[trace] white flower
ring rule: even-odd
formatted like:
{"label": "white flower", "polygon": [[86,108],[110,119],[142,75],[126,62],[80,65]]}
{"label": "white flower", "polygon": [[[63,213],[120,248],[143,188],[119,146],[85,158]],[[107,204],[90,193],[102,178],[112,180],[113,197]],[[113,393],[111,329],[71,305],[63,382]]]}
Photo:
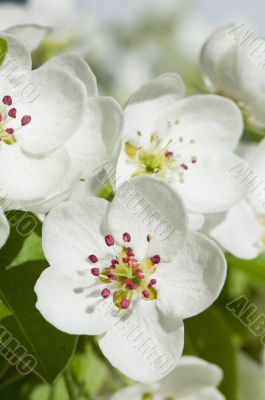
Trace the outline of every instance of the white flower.
{"label": "white flower", "polygon": [[10,229],[8,221],[3,211],[0,208],[0,249],[3,247],[7,240],[10,232]]}
{"label": "white flower", "polygon": [[249,183],[250,193],[248,197],[229,211],[223,221],[210,231],[210,235],[227,251],[231,253],[235,256],[244,259],[251,259],[255,258],[261,253],[265,251],[265,159],[265,138],[257,147],[248,149],[245,154],[245,158],[248,162],[240,164],[231,173],[234,177],[234,179],[240,182],[244,181]]}
{"label": "white flower", "polygon": [[[260,400],[264,400],[265,396],[265,364],[263,359],[263,365],[259,364],[250,357],[245,353],[242,352],[238,354],[238,369],[239,391],[239,400],[247,400],[251,399]],[[264,350],[263,352],[263,358],[264,356]]]}
{"label": "white flower", "polygon": [[78,203],[66,202],[53,209],[44,222],[43,235],[43,248],[46,257],[51,266],[43,272],[35,287],[38,299],[37,306],[45,319],[62,331],[72,334],[101,335],[99,342],[100,348],[112,364],[134,380],[148,383],[159,380],[174,368],[183,350],[183,319],[202,312],[217,298],[223,286],[226,275],[226,262],[223,254],[215,244],[201,234],[189,232],[187,228],[187,218],[182,202],[175,192],[166,184],[150,177],[137,177],[123,184],[119,189],[112,203],[95,197],[88,197],[86,202]]}
{"label": "white flower", "polygon": [[185,356],[178,363],[174,371],[172,371],[169,375],[156,385],[149,386],[145,385],[135,385],[121,390],[112,396],[110,400],[170,400],[224,400],[224,397],[216,388],[219,384],[222,378],[222,372],[219,367],[216,366],[198,358]]}
{"label": "white flower", "polygon": [[176,191],[180,193],[189,211],[200,213],[209,213],[220,212],[228,209],[239,202],[246,195],[246,188],[233,180],[227,172],[233,165],[237,164],[239,159],[232,152],[238,144],[242,131],[242,119],[240,111],[233,102],[220,96],[210,95],[200,95],[184,98],[184,85],[180,77],[175,74],[164,74],[141,87],[128,101],[124,113],[123,145],[117,168],[117,186],[132,176],[148,174],[169,182]]}
{"label": "white flower", "polygon": [[[250,124],[258,128],[265,128],[265,115],[264,111],[265,101],[264,89],[265,85],[265,75],[264,71],[257,61],[254,54],[254,49],[258,43],[254,43],[252,35],[253,49],[250,45],[252,40],[245,40],[245,43],[240,44],[247,35],[246,28],[242,27],[240,32],[240,26],[230,24],[213,33],[202,49],[201,56],[201,63],[205,76],[206,82],[211,90],[220,93],[237,101],[243,109]],[[248,53],[247,46],[249,46],[249,54]]]}
{"label": "white flower", "polygon": [[16,37],[2,32],[1,36],[8,41],[8,54],[0,70],[1,94],[0,121],[0,175],[1,197],[9,201],[8,208],[22,208],[38,212],[43,212],[42,208],[49,210],[54,204],[48,203],[57,202],[68,195],[72,186],[86,171],[108,159],[115,164],[120,148],[120,132],[122,121],[122,112],[115,101],[106,97],[97,97],[97,89],[96,80],[88,65],[80,57],[70,54],[64,54],[50,60],[37,70],[31,71],[31,60],[29,52]]}
{"label": "white flower", "polygon": [[[90,35],[95,34],[101,35],[98,24],[98,20],[91,12],[86,1],[70,0],[59,0],[55,1],[51,0],[44,1],[40,0],[29,0],[24,4],[0,3],[1,23],[2,29],[9,31],[13,34],[18,34],[20,38],[25,40],[31,50],[35,50],[44,40],[45,50],[49,50],[47,56],[54,55],[67,50],[76,50],[83,53],[94,45],[95,40],[98,41],[98,37],[93,37],[93,45],[88,39]],[[20,37],[21,32],[23,36]]]}

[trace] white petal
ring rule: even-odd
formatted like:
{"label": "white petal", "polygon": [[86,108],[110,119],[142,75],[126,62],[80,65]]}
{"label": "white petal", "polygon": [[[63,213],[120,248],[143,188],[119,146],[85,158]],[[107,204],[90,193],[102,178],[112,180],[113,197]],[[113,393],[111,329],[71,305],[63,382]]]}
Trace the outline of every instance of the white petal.
{"label": "white petal", "polygon": [[22,42],[16,36],[1,32],[0,36],[8,41],[8,52],[6,58],[1,66],[0,77],[8,81],[13,83],[14,87],[18,90],[20,89],[19,84],[23,76],[23,80],[26,81],[30,78],[31,68],[32,66],[30,52]]}
{"label": "white petal", "polygon": [[97,83],[96,78],[94,74],[89,66],[87,62],[86,62],[80,57],[74,54],[70,53],[65,53],[52,58],[46,62],[43,66],[45,68],[49,68],[51,67],[60,71],[65,71],[74,76],[83,82],[86,88],[88,96],[97,96],[98,92],[97,87]]}
{"label": "white petal", "polygon": [[50,194],[54,191],[66,174],[70,165],[69,155],[63,147],[48,156],[41,158],[34,158],[27,156],[22,152],[17,144],[9,145],[1,142],[0,149],[0,183],[3,190],[7,195],[8,198],[15,200],[34,200]]}
{"label": "white petal", "polygon": [[[171,187],[159,179],[143,176],[134,178],[120,186],[112,203],[111,203],[108,221],[116,240],[120,241],[124,232],[129,232],[132,238],[132,245],[138,258],[159,254],[164,261],[172,259],[185,240],[187,229],[187,216],[184,207],[180,198]],[[153,237],[148,244],[147,240],[148,233]]]}
{"label": "white petal", "polygon": [[207,388],[203,388],[197,391],[192,394],[186,396],[186,395],[181,398],[181,400],[225,400],[225,398],[217,389],[210,387],[205,387]]}
{"label": "white petal", "polygon": [[77,132],[66,143],[66,147],[70,155],[72,162],[72,169],[71,174],[80,175],[82,172],[83,176],[90,175],[94,175],[100,165],[104,165],[108,160],[112,167],[112,175],[114,175],[118,156],[120,151],[121,141],[121,131],[123,119],[121,109],[117,102],[111,98],[107,97],[96,97],[88,99],[87,103],[85,120]]}
{"label": "white petal", "polygon": [[27,211],[30,211],[39,214],[46,214],[58,205],[69,198],[69,192],[60,192],[58,193],[57,191],[55,192],[49,196],[37,200],[31,201],[23,201],[15,202],[15,206],[11,203],[9,207],[8,208],[9,210],[16,209]]}
{"label": "white petal", "polygon": [[175,366],[183,350],[183,324],[181,320],[173,320],[165,318],[158,310],[154,301],[140,301],[133,306],[132,314],[125,314],[123,319],[119,313],[106,333],[99,341],[99,345],[102,351],[114,367],[118,368],[125,375],[134,380],[145,383],[151,383],[159,380],[169,373]]}
{"label": "white petal", "polygon": [[62,271],[56,269],[56,267],[49,267],[43,271],[36,284],[34,289],[37,295],[37,299],[36,308],[40,311],[44,318],[58,329],[69,334],[85,335],[96,335],[104,333],[107,329],[108,323],[102,314],[98,313],[94,305],[97,298],[100,298],[100,286],[93,285],[88,288],[91,279],[88,275],[76,277],[76,279],[69,278],[62,274]]}
{"label": "white petal", "polygon": [[210,232],[210,235],[227,251],[231,253],[235,256],[244,259],[252,259],[257,257],[262,250],[262,248],[258,246],[261,237],[264,233],[264,227],[262,226],[250,205],[246,201],[242,201],[240,204],[228,211],[227,215],[224,221]]}
{"label": "white petal", "polygon": [[134,93],[127,103],[124,114],[125,123],[124,128],[124,137],[127,139],[133,139],[137,138],[137,131],[141,131],[143,135],[148,136],[153,133],[154,125],[154,117],[158,111],[160,112],[176,101],[184,97],[185,91],[184,83],[179,75],[171,73],[164,74],[144,85]]}
{"label": "white petal", "polygon": [[20,103],[18,109],[21,115],[31,115],[32,121],[15,134],[19,144],[25,151],[34,154],[43,154],[55,149],[61,145],[71,137],[79,128],[83,121],[85,109],[85,101],[86,95],[84,85],[73,76],[66,72],[46,67],[42,67],[32,72],[32,80],[39,89],[39,95],[30,103]]}
{"label": "white petal", "polygon": [[[163,113],[159,113],[157,120],[155,124],[157,132],[164,132],[167,121],[171,121],[171,127],[167,131],[166,135],[176,141],[180,136],[186,139],[194,139],[198,144],[208,146],[216,146],[221,149],[234,150],[237,146],[243,130],[243,124],[241,112],[234,102],[221,96],[211,95],[194,95],[177,102],[166,109]],[[178,125],[173,123],[178,119]]]}
{"label": "white petal", "polygon": [[176,182],[174,185],[175,189],[179,192],[183,199],[185,204],[189,211],[197,213],[214,213],[226,211],[240,202],[248,194],[248,187],[246,183],[241,183],[234,178],[231,169],[240,163],[240,159],[234,154],[220,150],[216,148],[202,148],[195,146],[190,149],[182,150],[181,155],[184,159],[189,159],[194,152],[198,159],[196,164],[190,166],[188,170],[184,172],[184,184]]}
{"label": "white petal", "polygon": [[[214,89],[229,97],[234,98],[243,102],[247,108],[250,115],[250,123],[261,129],[265,126],[265,119],[263,111],[265,96],[264,98],[265,79],[263,66],[259,65],[264,57],[264,41],[259,40],[263,47],[257,49],[249,56],[246,46],[250,45],[251,39],[253,42],[253,32],[251,38],[250,31],[247,27],[242,24],[242,26],[229,25],[222,28],[213,34],[203,48],[201,56],[201,61],[206,77],[206,81],[210,81]],[[244,41],[244,37],[249,38]],[[240,28],[242,32],[240,36]]]}
{"label": "white petal", "polygon": [[184,356],[179,361],[175,369],[161,381],[161,388],[159,392],[166,397],[170,398],[177,394],[182,398],[183,394],[197,392],[201,388],[209,386],[216,387],[220,384],[223,375],[221,369],[217,366],[196,357]]}
{"label": "white petal", "polygon": [[4,212],[1,209],[0,212],[0,248],[2,248],[6,242],[8,238],[10,231],[10,227],[7,219],[5,216]]}
{"label": "white petal", "polygon": [[205,220],[205,216],[201,214],[190,213],[188,214],[189,220],[189,226],[191,230],[199,230],[203,227]]}
{"label": "white petal", "polygon": [[89,254],[95,254],[99,259],[103,257],[108,250],[104,240],[104,226],[102,227],[106,211],[109,203],[105,200],[94,197],[88,197],[85,203],[78,204],[67,202],[60,205],[51,211],[44,222],[43,229],[43,249],[46,257],[51,265],[56,265],[58,269],[61,265],[64,274],[76,275],[80,271],[86,271],[91,268],[91,264],[88,260]]}
{"label": "white petal", "polygon": [[233,37],[229,32],[235,27],[232,23],[219,29],[212,34],[207,41],[203,47],[201,53],[201,65],[206,78],[210,86],[216,84],[215,80],[220,62],[227,51],[229,51],[235,44]]}
{"label": "white petal", "polygon": [[8,33],[18,37],[20,41],[24,43],[24,44],[31,53],[41,45],[45,38],[48,34],[50,30],[50,28],[38,25],[16,25],[18,26],[13,26],[6,30]]}
{"label": "white petal", "polygon": [[198,314],[208,308],[218,297],[223,287],[226,276],[226,261],[222,252],[216,244],[205,236],[195,232],[191,232],[183,249],[179,251],[174,261],[168,264],[163,264],[159,265],[155,274],[157,281],[156,287],[158,292],[158,306],[165,315],[183,318],[187,318]]}

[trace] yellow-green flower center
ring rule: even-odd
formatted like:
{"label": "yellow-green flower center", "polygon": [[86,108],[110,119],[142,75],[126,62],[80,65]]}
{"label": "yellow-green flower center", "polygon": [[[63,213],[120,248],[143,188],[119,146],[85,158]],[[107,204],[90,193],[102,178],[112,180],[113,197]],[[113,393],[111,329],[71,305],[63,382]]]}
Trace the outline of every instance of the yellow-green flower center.
{"label": "yellow-green flower center", "polygon": [[[130,161],[134,162],[136,169],[132,176],[152,175],[170,180],[176,180],[183,184],[184,180],[184,174],[189,168],[191,164],[195,164],[197,161],[197,157],[193,154],[188,160],[184,160],[181,155],[172,150],[173,144],[176,148],[176,143],[175,144],[171,138],[166,143],[162,143],[162,141],[157,134],[152,134],[150,137],[150,144],[147,149],[128,142],[125,143],[125,151]],[[187,146],[183,137],[178,137],[177,144],[180,146]],[[190,140],[189,144],[194,143],[194,140]],[[138,135],[141,136],[139,131]]]}
{"label": "yellow-green flower center", "polygon": [[[101,296],[104,298],[108,298],[112,293],[114,305],[120,309],[128,309],[133,300],[138,297],[139,298],[148,301],[153,300],[157,298],[157,292],[154,287],[157,283],[156,279],[151,278],[155,271],[157,266],[160,262],[160,256],[156,255],[142,260],[136,258],[133,248],[124,244],[131,241],[131,237],[129,233],[125,232],[123,235],[124,246],[116,245],[114,239],[111,235],[105,235],[105,242],[107,246],[116,248],[116,256],[107,262],[107,264],[101,268],[95,267],[91,269],[92,275],[99,279],[103,283],[107,285],[101,292]],[[92,254],[88,258],[91,263],[97,264],[99,261],[96,255]],[[149,234],[146,239],[148,243],[152,239]]]}

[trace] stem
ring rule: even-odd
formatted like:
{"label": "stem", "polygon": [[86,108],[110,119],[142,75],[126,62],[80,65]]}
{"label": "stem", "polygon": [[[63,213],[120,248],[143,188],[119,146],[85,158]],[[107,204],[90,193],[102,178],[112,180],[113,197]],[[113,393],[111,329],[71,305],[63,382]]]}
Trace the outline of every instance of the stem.
{"label": "stem", "polygon": [[63,374],[64,379],[66,388],[68,393],[69,399],[70,400],[79,400],[79,398],[74,380],[73,379],[70,366],[69,367],[68,366]]}

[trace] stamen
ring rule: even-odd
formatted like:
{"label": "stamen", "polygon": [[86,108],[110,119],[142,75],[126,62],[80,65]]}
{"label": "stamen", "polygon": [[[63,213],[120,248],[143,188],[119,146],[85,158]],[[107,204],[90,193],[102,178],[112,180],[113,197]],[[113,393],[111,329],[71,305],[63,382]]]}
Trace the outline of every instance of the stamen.
{"label": "stamen", "polygon": [[146,290],[144,290],[143,289],[142,294],[145,298],[149,298],[150,297],[150,293]]}
{"label": "stamen", "polygon": [[138,287],[137,284],[136,284],[130,279],[126,279],[125,282],[124,281],[126,287],[130,290],[134,290]]}
{"label": "stamen", "polygon": [[21,121],[21,125],[24,126],[30,123],[31,121],[31,116],[27,115],[26,115],[22,117]]}
{"label": "stamen", "polygon": [[12,128],[8,128],[4,131],[7,133],[11,135],[14,133],[14,129]]}
{"label": "stamen", "polygon": [[152,260],[153,264],[159,264],[160,262],[160,256],[158,255],[153,255],[155,256],[151,257],[151,262]]}
{"label": "stamen", "polygon": [[107,274],[107,276],[110,280],[115,281],[117,280],[117,276],[113,274],[111,272]]}
{"label": "stamen", "polygon": [[151,234],[148,234],[147,237],[147,242],[150,242],[152,238]]}
{"label": "stamen", "polygon": [[128,263],[130,266],[131,267],[134,269],[138,267],[138,261],[135,259],[130,259]]}
{"label": "stamen", "polygon": [[15,108],[11,108],[8,113],[8,116],[15,119],[16,118],[17,110]]}
{"label": "stamen", "polygon": [[105,236],[105,242],[107,245],[108,246],[113,246],[115,242],[113,236],[108,234],[108,235]]}
{"label": "stamen", "polygon": [[168,158],[173,158],[174,154],[172,151],[168,151],[165,153],[165,157]]}
{"label": "stamen", "polygon": [[5,96],[4,96],[2,100],[3,104],[8,105],[8,106],[12,105],[12,101],[13,103],[11,96],[7,95]]}
{"label": "stamen", "polygon": [[188,170],[188,166],[184,163],[182,163],[181,166],[182,169],[187,170]]}
{"label": "stamen", "polygon": [[130,301],[127,299],[123,299],[120,304],[120,307],[123,309],[128,309],[130,304]]}
{"label": "stamen", "polygon": [[148,288],[151,289],[157,282],[157,280],[155,279],[151,279],[148,285]]}
{"label": "stamen", "polygon": [[89,261],[93,262],[91,263],[96,263],[98,261],[98,257],[97,259],[96,255],[92,254],[91,255],[90,254],[88,258],[89,260]]}
{"label": "stamen", "polygon": [[106,288],[102,290],[101,295],[103,298],[108,298],[109,297],[111,293],[109,289],[107,288]]}
{"label": "stamen", "polygon": [[131,237],[129,233],[127,232],[126,231],[123,235],[123,238],[124,242],[130,242],[131,241]]}
{"label": "stamen", "polygon": [[144,279],[144,274],[142,270],[141,269],[137,269],[135,272],[135,276],[139,279]]}
{"label": "stamen", "polygon": [[128,247],[126,250],[126,253],[128,257],[134,256],[134,252],[133,252],[132,248]]}
{"label": "stamen", "polygon": [[92,268],[91,271],[92,275],[96,276],[97,277],[98,277],[100,273],[99,268]]}

